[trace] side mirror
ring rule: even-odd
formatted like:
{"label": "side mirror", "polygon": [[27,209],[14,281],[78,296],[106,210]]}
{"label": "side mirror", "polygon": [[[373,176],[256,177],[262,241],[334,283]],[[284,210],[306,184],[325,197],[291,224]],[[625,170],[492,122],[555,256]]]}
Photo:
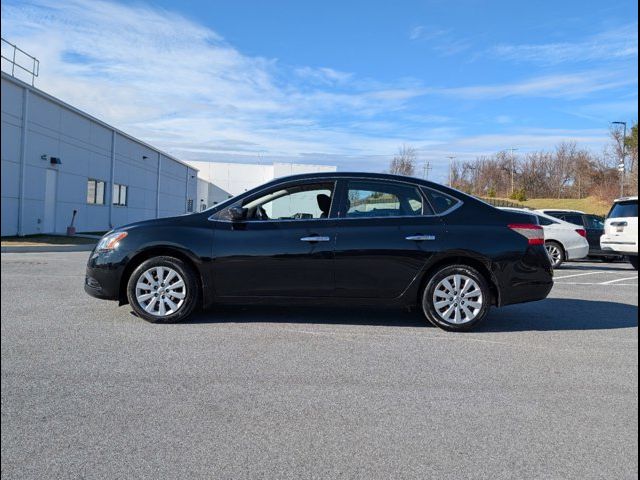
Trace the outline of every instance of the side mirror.
{"label": "side mirror", "polygon": [[247,210],[247,209],[240,207],[230,207],[228,211],[230,219],[234,222],[238,222],[243,220],[246,218]]}

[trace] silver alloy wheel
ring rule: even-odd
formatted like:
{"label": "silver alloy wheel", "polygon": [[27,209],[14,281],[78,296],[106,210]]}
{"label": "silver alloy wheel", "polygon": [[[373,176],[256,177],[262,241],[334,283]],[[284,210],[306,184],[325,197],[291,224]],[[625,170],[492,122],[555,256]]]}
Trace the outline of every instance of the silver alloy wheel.
{"label": "silver alloy wheel", "polygon": [[159,317],[164,317],[173,314],[180,309],[184,302],[187,292],[184,280],[179,273],[170,267],[162,266],[157,266],[147,270],[138,278],[135,289],[136,299],[140,307],[150,314]]}
{"label": "silver alloy wheel", "polygon": [[545,247],[553,265],[553,266],[557,266],[561,261],[562,257],[562,253],[559,247],[554,244],[546,244]]}
{"label": "silver alloy wheel", "polygon": [[432,300],[435,310],[440,318],[448,323],[461,325],[472,321],[476,319],[483,307],[483,295],[479,285],[474,279],[463,274],[455,274],[447,277],[438,283],[434,291]]}

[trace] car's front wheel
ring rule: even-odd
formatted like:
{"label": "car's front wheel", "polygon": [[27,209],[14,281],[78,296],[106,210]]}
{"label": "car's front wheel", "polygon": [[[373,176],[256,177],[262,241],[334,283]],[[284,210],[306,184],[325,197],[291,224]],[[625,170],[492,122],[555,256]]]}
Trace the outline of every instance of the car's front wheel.
{"label": "car's front wheel", "polygon": [[555,269],[559,268],[565,261],[565,254],[562,245],[554,241],[546,241],[545,246],[553,267]]}
{"label": "car's front wheel", "polygon": [[638,270],[638,256],[629,256],[629,262],[633,267],[636,270]]}
{"label": "car's front wheel", "polygon": [[491,294],[489,286],[485,278],[475,269],[466,265],[451,265],[442,268],[431,277],[424,289],[422,299],[422,306],[424,314],[431,323],[440,328],[450,331],[463,331],[468,330],[485,318],[489,310],[491,301]]}
{"label": "car's front wheel", "polygon": [[127,295],[129,303],[137,315],[151,322],[158,323],[172,323],[181,321],[188,317],[198,305],[199,297],[199,291],[196,275],[192,268],[179,259],[168,256],[159,256],[150,258],[140,264],[132,273],[127,283]]}

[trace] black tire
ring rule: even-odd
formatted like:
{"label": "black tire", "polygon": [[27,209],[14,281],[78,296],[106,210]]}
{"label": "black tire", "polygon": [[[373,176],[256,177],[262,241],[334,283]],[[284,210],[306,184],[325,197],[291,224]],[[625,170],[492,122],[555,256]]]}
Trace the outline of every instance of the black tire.
{"label": "black tire", "polygon": [[612,263],[618,260],[618,258],[617,257],[607,256],[603,256],[599,259],[604,263]]}
{"label": "black tire", "polygon": [[635,270],[638,270],[638,256],[629,256],[628,259],[629,259],[629,263],[632,265]]}
{"label": "black tire", "polygon": [[[433,274],[425,286],[423,291],[421,303],[423,312],[429,322],[435,326],[448,331],[454,331],[456,332],[469,330],[486,317],[489,311],[491,303],[491,291],[488,283],[484,276],[475,269],[467,265],[460,264],[458,265],[451,265],[443,267]],[[441,315],[436,307],[434,297],[435,292],[438,287],[440,282],[453,275],[460,275],[472,279],[476,284],[480,291],[482,300],[481,306],[473,319],[462,323],[455,323],[448,321]]]}
{"label": "black tire", "polygon": [[[175,323],[185,320],[196,308],[199,304],[200,297],[199,284],[196,274],[191,267],[181,260],[177,258],[168,256],[160,256],[150,258],[143,262],[134,270],[129,279],[127,285],[127,297],[130,305],[138,316],[152,323]],[[136,295],[137,287],[139,281],[144,281],[143,274],[148,271],[158,267],[165,267],[174,270],[183,280],[184,286],[179,293],[183,295],[182,302],[175,312],[161,316],[157,314],[150,313],[140,304]],[[154,294],[157,298],[159,294]]]}
{"label": "black tire", "polygon": [[[563,246],[559,243],[555,241],[551,240],[545,242],[545,247],[548,253],[551,260],[552,266],[555,269],[559,268],[566,260],[565,252]],[[558,253],[552,256],[551,251]]]}

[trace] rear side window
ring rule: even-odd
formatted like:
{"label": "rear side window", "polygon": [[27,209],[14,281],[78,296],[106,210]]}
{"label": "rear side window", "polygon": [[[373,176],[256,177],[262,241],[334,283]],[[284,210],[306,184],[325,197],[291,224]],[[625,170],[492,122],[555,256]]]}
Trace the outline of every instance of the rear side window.
{"label": "rear side window", "polygon": [[638,217],[638,200],[631,200],[629,201],[624,201],[615,203],[609,213],[607,218],[619,218]]}
{"label": "rear side window", "polygon": [[459,203],[461,202],[457,199],[441,192],[427,188],[423,188],[423,191],[427,197],[435,214],[441,214],[451,209]]}
{"label": "rear side window", "polygon": [[587,217],[587,228],[594,229],[604,229],[604,224],[603,219],[597,216],[591,216],[591,215]]}
{"label": "rear side window", "polygon": [[349,181],[347,195],[347,206],[345,214],[346,218],[382,217],[403,216],[419,216],[423,214],[424,206],[423,198],[417,188],[409,185],[386,182],[364,181]]}
{"label": "rear side window", "polygon": [[583,222],[582,217],[581,215],[573,214],[564,214],[557,216],[561,219],[565,221],[576,225],[583,226]]}

